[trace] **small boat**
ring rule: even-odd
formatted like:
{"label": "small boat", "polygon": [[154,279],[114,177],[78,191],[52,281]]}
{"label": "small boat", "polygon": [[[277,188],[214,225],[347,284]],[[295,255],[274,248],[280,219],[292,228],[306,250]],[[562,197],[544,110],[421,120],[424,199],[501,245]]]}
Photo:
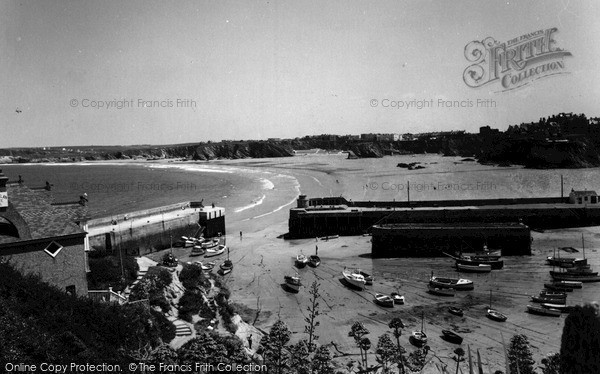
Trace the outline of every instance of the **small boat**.
{"label": "small boat", "polygon": [[465,265],[467,264],[456,263],[456,267],[458,271],[464,272],[475,273],[486,273],[491,272],[492,268],[490,264],[467,265]]}
{"label": "small boat", "polygon": [[547,316],[559,317],[561,313],[561,311],[557,309],[552,308],[548,308],[529,305],[527,305],[527,309],[528,313]]}
{"label": "small boat", "polygon": [[429,283],[433,286],[439,288],[452,288],[456,290],[473,290],[474,286],[473,281],[468,279],[456,278],[450,278],[436,277],[432,275]]}
{"label": "small boat", "polygon": [[192,247],[197,243],[193,240],[187,239],[189,240],[187,240],[183,242],[183,247],[185,248]]}
{"label": "small boat", "polygon": [[566,274],[575,274],[594,275],[598,275],[598,272],[588,267],[589,268],[579,267],[574,267],[565,269]]}
{"label": "small boat", "polygon": [[573,266],[576,262],[581,263],[581,259],[580,259],[573,257],[563,257],[549,256],[545,259],[548,265],[557,266],[562,266],[566,264],[568,266]]}
{"label": "small boat", "polygon": [[566,298],[559,298],[561,297],[556,298],[540,296],[532,296],[530,301],[537,303],[543,303],[562,304],[566,304]]}
{"label": "small boat", "polygon": [[507,320],[507,316],[500,312],[494,309],[492,309],[492,290],[490,290],[490,305],[488,309],[487,310],[486,315],[489,319],[500,322],[504,322]]}
{"label": "small boat", "polygon": [[216,264],[214,261],[209,262],[205,263],[201,262],[195,262],[200,266],[203,271],[209,271],[213,269]]}
{"label": "small boat", "polygon": [[227,247],[224,245],[218,245],[218,247],[214,248],[210,248],[206,249],[205,257],[211,257],[220,255],[225,252],[226,249],[227,251]]}
{"label": "small boat", "polygon": [[542,290],[539,294],[540,297],[557,298],[566,298],[566,296],[567,296],[565,292],[558,291]]}
{"label": "small boat", "polygon": [[373,276],[369,275],[371,274],[366,273],[359,269],[360,270],[357,270],[358,273],[363,276],[366,282],[366,285],[372,285],[374,280]]}
{"label": "small boat", "polygon": [[391,296],[383,294],[378,293],[375,295],[374,302],[377,304],[383,307],[394,307],[394,300]]}
{"label": "small boat", "polygon": [[442,338],[447,341],[456,344],[460,344],[463,342],[463,338],[459,335],[449,330],[442,330]]}
{"label": "small boat", "polygon": [[454,315],[462,317],[464,314],[463,310],[457,307],[449,307],[448,310],[448,312]]}
{"label": "small boat", "polygon": [[392,299],[393,299],[395,304],[402,305],[405,303],[405,297],[395,292],[392,292],[391,295]]}
{"label": "small boat", "polygon": [[329,235],[327,236],[321,237],[320,240],[325,241],[327,241],[331,239],[335,239],[339,238],[339,235]]}
{"label": "small boat", "polygon": [[298,275],[294,276],[289,276],[285,275],[284,278],[285,283],[286,287],[293,291],[298,292],[299,292],[300,287],[301,285],[301,281],[299,276]]}
{"label": "small boat", "polygon": [[345,268],[342,273],[343,276],[345,280],[350,286],[358,288],[362,291],[365,287],[366,283],[364,276],[359,273],[355,272],[352,271]]}
{"label": "small boat", "polygon": [[554,282],[552,283],[546,283],[545,282],[544,287],[549,290],[563,292],[573,292],[573,288],[558,282]]}
{"label": "small boat", "polygon": [[296,256],[295,264],[297,268],[303,268],[307,265],[309,261],[307,257],[303,254],[301,253]]}
{"label": "small boat", "polygon": [[193,256],[199,256],[205,254],[206,250],[200,245],[194,245],[193,247],[190,255]]}
{"label": "small boat", "polygon": [[428,287],[428,292],[431,294],[441,296],[455,296],[455,290],[452,288],[442,288],[436,287],[430,284]]}
{"label": "small boat", "polygon": [[491,250],[486,246],[488,245],[484,245],[482,251],[477,251],[469,253],[462,253],[463,256],[475,257],[477,258],[489,260],[498,260],[500,259],[502,255],[502,251],[501,249],[495,250]]}
{"label": "small boat", "polygon": [[554,309],[561,311],[563,313],[570,313],[574,307],[575,306],[559,304],[546,303],[542,303],[541,306],[545,308]]}
{"label": "small boat", "polygon": [[560,281],[558,282],[554,282],[561,285],[572,288],[576,288],[578,289],[582,288],[582,282],[580,281]]}
{"label": "small boat", "polygon": [[233,268],[233,264],[232,261],[228,260],[226,260],[220,265],[220,269],[225,270],[230,270]]}
{"label": "small boat", "polygon": [[425,346],[426,342],[427,344],[428,338],[424,331],[424,312],[422,312],[422,321],[421,330],[419,331],[413,331],[410,338],[411,342],[415,345],[419,347]]}
{"label": "small boat", "polygon": [[447,253],[442,253],[456,260],[456,263],[459,264],[475,266],[481,264],[490,265],[492,269],[497,270],[503,268],[504,263],[501,257],[501,250],[495,251],[481,251],[472,253],[464,254],[461,253],[458,257]]}
{"label": "small boat", "polygon": [[309,260],[308,265],[314,268],[315,268],[319,266],[321,262],[320,257],[316,255],[311,255],[310,257],[309,255]]}
{"label": "small boat", "polygon": [[219,239],[215,238],[216,239],[208,240],[206,241],[201,244],[202,248],[206,249],[213,248],[219,245]]}
{"label": "small boat", "polygon": [[582,274],[570,274],[562,272],[555,272],[550,274],[555,281],[575,281],[584,283],[595,282],[600,282],[600,276],[596,275]]}

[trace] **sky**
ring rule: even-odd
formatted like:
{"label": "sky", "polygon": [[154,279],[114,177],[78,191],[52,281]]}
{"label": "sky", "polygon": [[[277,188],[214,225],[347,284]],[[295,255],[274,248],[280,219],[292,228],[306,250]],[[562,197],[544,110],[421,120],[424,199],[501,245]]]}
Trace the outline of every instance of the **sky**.
{"label": "sky", "polygon": [[[125,1],[9,1],[0,1],[0,148],[82,145],[168,144],[239,139],[290,138],[316,134],[405,133],[457,130],[476,132],[485,125],[504,130],[509,126],[565,111],[600,117],[600,21],[600,1],[397,1]],[[471,63],[464,57],[467,44],[490,37],[502,43],[539,30],[553,29],[554,46],[572,53],[561,59],[561,72],[505,92],[499,81],[473,88],[464,83],[463,73]],[[429,101],[429,107],[408,106],[411,100]],[[439,101],[458,101],[448,106]]]}

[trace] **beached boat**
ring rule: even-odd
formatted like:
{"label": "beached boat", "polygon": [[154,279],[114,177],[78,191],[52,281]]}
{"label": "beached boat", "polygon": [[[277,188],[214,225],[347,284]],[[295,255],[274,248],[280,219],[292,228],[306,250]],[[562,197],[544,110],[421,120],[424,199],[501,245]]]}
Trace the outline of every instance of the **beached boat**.
{"label": "beached boat", "polygon": [[215,238],[210,240],[205,241],[201,244],[202,248],[207,249],[213,248],[219,245],[219,239]]}
{"label": "beached boat", "polygon": [[330,236],[325,236],[320,238],[320,240],[325,241],[332,240],[330,239],[335,239],[339,238],[339,235],[328,235]]}
{"label": "beached boat", "polygon": [[547,264],[552,266],[567,267],[575,266],[575,264],[586,264],[587,262],[580,258],[570,257],[564,257],[548,256],[546,259]]}
{"label": "beached boat", "polygon": [[580,274],[571,274],[559,272],[555,272],[550,274],[555,281],[576,281],[585,283],[594,282],[600,282],[600,276],[596,275]]}
{"label": "beached boat", "polygon": [[561,311],[557,309],[551,308],[546,308],[542,306],[537,306],[527,305],[527,312],[533,314],[548,316],[559,317],[561,313]]}
{"label": "beached boat", "polygon": [[307,257],[304,254],[300,253],[296,256],[295,263],[296,267],[299,268],[303,268],[307,265],[309,261]]}
{"label": "beached boat", "polygon": [[374,280],[373,276],[359,269],[358,268],[357,272],[364,277],[367,286],[368,285],[372,285]]}
{"label": "beached boat", "polygon": [[536,296],[532,296],[530,301],[537,303],[543,303],[562,304],[566,304],[566,298],[558,297],[554,297]]}
{"label": "beached boat", "polygon": [[598,275],[598,272],[592,271],[594,270],[589,267],[571,267],[573,268],[569,268],[565,269],[565,273],[570,274],[577,274],[594,275]]}
{"label": "beached boat", "polygon": [[427,343],[428,339],[427,335],[424,331],[424,312],[422,312],[422,321],[421,330],[419,331],[413,331],[411,334],[410,339],[411,343],[419,347],[423,346]]}
{"label": "beached boat", "polygon": [[301,281],[299,276],[298,275],[294,276],[286,276],[288,275],[284,276],[285,286],[289,289],[298,293],[301,285]]}
{"label": "beached boat", "polygon": [[447,341],[456,344],[460,344],[463,342],[463,338],[459,335],[449,330],[442,330],[442,338]]}
{"label": "beached boat", "polygon": [[547,303],[542,303],[541,306],[545,308],[554,309],[558,310],[562,313],[569,313],[573,310],[574,306],[570,305],[557,304]]}
{"label": "beached boat", "polygon": [[315,255],[311,255],[310,257],[309,255],[309,263],[308,263],[310,266],[315,268],[319,266],[321,262],[321,260],[319,256]]}
{"label": "beached boat", "polygon": [[566,298],[566,293],[561,291],[555,291],[547,290],[543,289],[545,290],[540,291],[539,296],[543,297],[554,298]]}
{"label": "beached boat", "polygon": [[357,272],[352,271],[346,268],[345,268],[342,273],[343,276],[348,285],[359,289],[362,290],[365,288],[366,282],[364,276]]}
{"label": "beached boat", "polygon": [[233,267],[233,265],[232,261],[228,260],[226,260],[220,265],[220,269],[225,271],[227,270],[231,271]]}
{"label": "beached boat", "polygon": [[194,245],[191,251],[191,256],[199,256],[205,254],[206,250],[200,245]]}
{"label": "beached boat", "polygon": [[405,297],[395,292],[393,292],[392,291],[391,296],[393,299],[395,304],[402,305],[405,303]]}
{"label": "beached boat", "polygon": [[486,315],[489,319],[500,322],[504,322],[507,320],[507,316],[500,312],[492,308],[492,290],[490,290],[490,303],[489,307],[486,312]]}
{"label": "beached boat", "polygon": [[383,294],[377,293],[374,298],[374,302],[379,305],[383,307],[394,307],[394,300],[391,296]]}
{"label": "beached boat", "polygon": [[580,281],[560,281],[558,282],[554,282],[561,285],[572,288],[576,288],[578,289],[582,288],[582,282]]}
{"label": "beached boat", "polygon": [[454,315],[462,317],[464,314],[463,310],[460,308],[451,306],[451,307],[448,308],[448,312]]}
{"label": "beached boat", "polygon": [[492,268],[490,264],[467,265],[465,265],[467,264],[456,263],[456,267],[458,271],[464,272],[477,273],[486,273],[491,272]]}
{"label": "beached boat", "polygon": [[455,296],[455,290],[452,288],[442,288],[434,286],[430,284],[428,286],[428,292],[431,294],[441,296]]}
{"label": "beached boat", "polygon": [[205,257],[211,257],[220,255],[226,251],[227,249],[228,248],[224,245],[218,245],[218,247],[214,248],[210,248],[206,249]]}
{"label": "beached boat", "polygon": [[209,271],[213,269],[216,264],[214,261],[204,263],[199,261],[196,261],[195,263],[200,266],[203,271]]}
{"label": "beached boat", "polygon": [[473,290],[474,286],[473,281],[468,279],[456,278],[452,278],[436,277],[432,275],[429,283],[433,286],[439,288],[452,288],[456,290]]}
{"label": "beached boat", "polygon": [[468,265],[472,266],[476,266],[480,264],[486,265],[490,265],[493,270],[503,269],[504,262],[501,258],[495,259],[491,258],[488,256],[474,256],[464,255],[456,256],[443,252],[442,253],[449,257],[453,258],[456,262],[456,264]]}
{"label": "beached boat", "polygon": [[461,255],[480,258],[482,259],[489,260],[498,260],[500,259],[502,255],[502,251],[501,249],[493,250],[488,248],[485,244],[482,251],[469,252],[461,253]]}

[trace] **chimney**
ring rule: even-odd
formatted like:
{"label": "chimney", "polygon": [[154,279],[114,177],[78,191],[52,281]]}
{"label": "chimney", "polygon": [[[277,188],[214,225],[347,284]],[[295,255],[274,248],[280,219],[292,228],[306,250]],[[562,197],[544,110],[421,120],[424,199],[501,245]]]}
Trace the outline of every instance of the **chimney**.
{"label": "chimney", "polygon": [[8,179],[2,172],[1,168],[0,170],[0,212],[5,211],[7,210],[8,206],[8,196],[6,186]]}

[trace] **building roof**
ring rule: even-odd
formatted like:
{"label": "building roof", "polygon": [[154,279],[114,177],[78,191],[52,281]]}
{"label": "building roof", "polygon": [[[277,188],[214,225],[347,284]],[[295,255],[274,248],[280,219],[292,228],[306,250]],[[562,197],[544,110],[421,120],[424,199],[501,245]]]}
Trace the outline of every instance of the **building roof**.
{"label": "building roof", "polygon": [[21,184],[6,184],[9,204],[6,212],[0,212],[0,216],[15,226],[19,233],[18,237],[0,234],[0,244],[10,243],[80,234],[85,234],[85,231],[77,224],[87,219],[87,207],[77,203],[60,203],[53,206],[51,191],[30,189]]}
{"label": "building roof", "polygon": [[597,194],[594,190],[578,191],[572,190],[570,193],[570,195],[579,196],[597,196]]}

